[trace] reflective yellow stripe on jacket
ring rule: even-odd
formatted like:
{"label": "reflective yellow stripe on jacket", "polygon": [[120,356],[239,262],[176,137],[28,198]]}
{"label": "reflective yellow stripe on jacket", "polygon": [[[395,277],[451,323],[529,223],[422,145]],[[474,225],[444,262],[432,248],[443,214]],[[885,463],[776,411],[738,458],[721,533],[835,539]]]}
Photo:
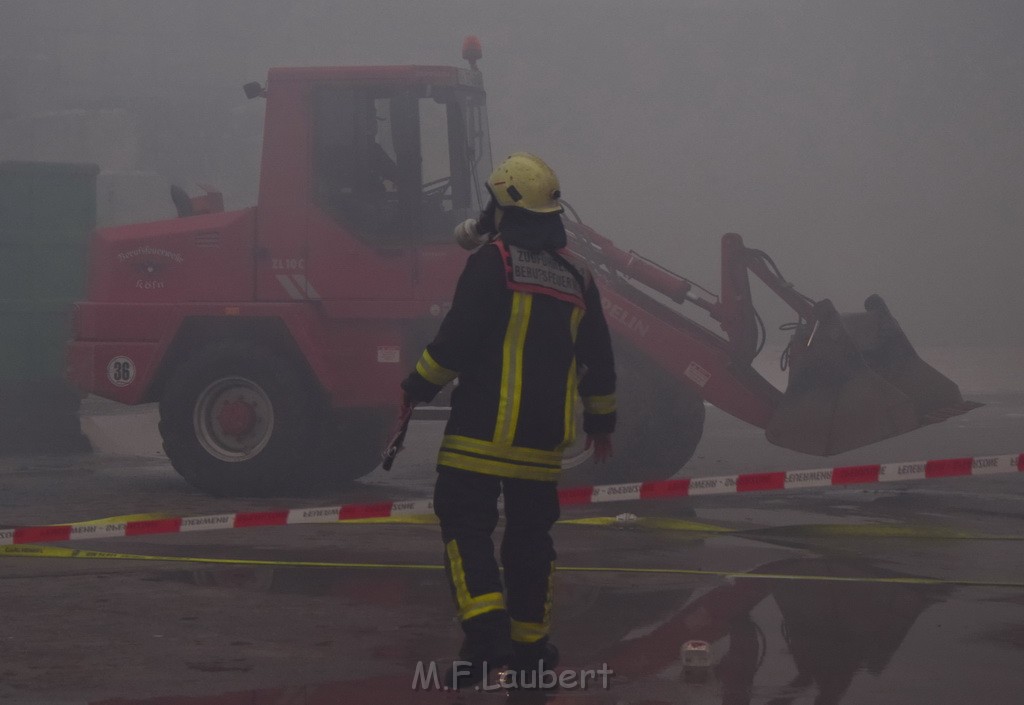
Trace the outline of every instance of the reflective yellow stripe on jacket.
{"label": "reflective yellow stripe on jacket", "polygon": [[594,414],[609,414],[616,411],[616,398],[614,394],[609,395],[583,397],[584,408],[587,413]]}
{"label": "reflective yellow stripe on jacket", "polygon": [[[578,372],[577,362],[574,356],[569,369],[566,386],[566,393],[564,407],[564,436],[561,446],[562,450],[572,444],[576,436],[576,426],[574,412],[577,398]],[[583,309],[575,308],[572,313],[570,322],[572,343],[575,345],[580,324],[584,313]]]}
{"label": "reflective yellow stripe on jacket", "polygon": [[497,419],[493,439],[496,444],[511,445],[514,437],[518,420],[522,391],[523,361],[527,330],[532,309],[533,295],[517,291],[513,293],[510,316],[503,345],[503,363]]}
{"label": "reflective yellow stripe on jacket", "polygon": [[548,481],[557,481],[561,468],[562,453],[559,449],[551,451],[511,446],[462,436],[449,435],[444,437],[438,458],[438,463],[449,467],[503,477]]}
{"label": "reflective yellow stripe on jacket", "polygon": [[427,350],[424,350],[416,366],[416,372],[429,382],[442,387],[446,385],[457,377],[458,373],[442,366],[436,362]]}

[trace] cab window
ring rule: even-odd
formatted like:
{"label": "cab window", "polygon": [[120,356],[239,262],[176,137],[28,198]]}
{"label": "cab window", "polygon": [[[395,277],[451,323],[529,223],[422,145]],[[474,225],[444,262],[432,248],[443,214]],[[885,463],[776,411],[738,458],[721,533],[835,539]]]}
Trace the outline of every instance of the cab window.
{"label": "cab window", "polygon": [[[470,115],[466,97],[453,90],[424,86],[400,89],[323,87],[314,94],[313,201],[336,221],[368,241],[384,245],[394,245],[412,241],[447,241],[455,224],[468,217],[473,217],[482,207],[481,185],[488,172],[480,176],[482,96]],[[490,156],[487,152],[484,169],[489,169]]]}

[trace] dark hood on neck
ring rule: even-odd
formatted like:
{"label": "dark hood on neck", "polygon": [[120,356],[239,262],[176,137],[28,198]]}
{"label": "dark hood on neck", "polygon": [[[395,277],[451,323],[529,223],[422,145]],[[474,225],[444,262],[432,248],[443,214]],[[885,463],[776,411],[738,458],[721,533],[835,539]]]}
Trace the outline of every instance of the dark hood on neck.
{"label": "dark hood on neck", "polygon": [[535,213],[518,208],[508,208],[503,211],[499,229],[502,239],[509,244],[529,250],[537,251],[544,250],[559,250],[567,245],[566,233],[559,213]]}

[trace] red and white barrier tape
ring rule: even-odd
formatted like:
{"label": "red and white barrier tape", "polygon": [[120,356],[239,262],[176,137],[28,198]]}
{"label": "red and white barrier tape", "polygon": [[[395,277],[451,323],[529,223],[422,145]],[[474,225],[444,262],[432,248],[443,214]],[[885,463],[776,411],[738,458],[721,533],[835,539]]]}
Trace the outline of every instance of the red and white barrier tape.
{"label": "red and white barrier tape", "polygon": [[[964,476],[981,476],[1024,472],[1024,453],[1016,455],[993,456],[807,470],[780,471],[700,478],[691,478],[635,483],[568,488],[558,491],[562,506],[708,495],[827,487]],[[432,500],[409,500],[300,509],[294,509],[100,523],[29,526],[0,530],[0,545],[44,543],[73,540],[302,524],[333,523],[338,521],[409,516],[433,512]]]}

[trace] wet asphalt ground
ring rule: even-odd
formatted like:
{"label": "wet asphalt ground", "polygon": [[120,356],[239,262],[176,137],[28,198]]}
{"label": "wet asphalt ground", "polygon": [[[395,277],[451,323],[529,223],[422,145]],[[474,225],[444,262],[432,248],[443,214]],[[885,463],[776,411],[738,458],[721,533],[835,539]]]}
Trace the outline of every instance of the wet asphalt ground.
{"label": "wet asphalt ground", "polygon": [[[559,553],[553,633],[562,653],[561,688],[546,694],[495,689],[446,694],[429,681],[431,662],[442,672],[461,642],[440,563],[440,533],[432,523],[334,524],[227,530],[54,544],[149,558],[0,557],[0,703],[271,705],[358,703],[536,702],[611,705],[669,703],[1017,704],[1024,695],[1024,473],[1002,475],[568,507],[554,533]],[[429,497],[440,422],[416,421],[392,473],[377,470],[350,488],[310,498],[220,499],[205,496],[181,481],[160,453],[152,407],[127,409],[89,399],[82,422],[98,451],[92,455],[0,458],[0,524],[6,526],[69,522],[135,514],[182,516]],[[977,397],[987,406],[947,422],[832,458],[818,459],[771,447],[759,432],[710,407],[703,443],[683,474],[695,477],[860,464],[1011,454],[1024,452],[1024,393]],[[684,668],[683,646],[694,639],[708,642],[708,668]],[[580,470],[564,485],[591,484]],[[343,566],[296,566],[294,562],[348,564]]]}

